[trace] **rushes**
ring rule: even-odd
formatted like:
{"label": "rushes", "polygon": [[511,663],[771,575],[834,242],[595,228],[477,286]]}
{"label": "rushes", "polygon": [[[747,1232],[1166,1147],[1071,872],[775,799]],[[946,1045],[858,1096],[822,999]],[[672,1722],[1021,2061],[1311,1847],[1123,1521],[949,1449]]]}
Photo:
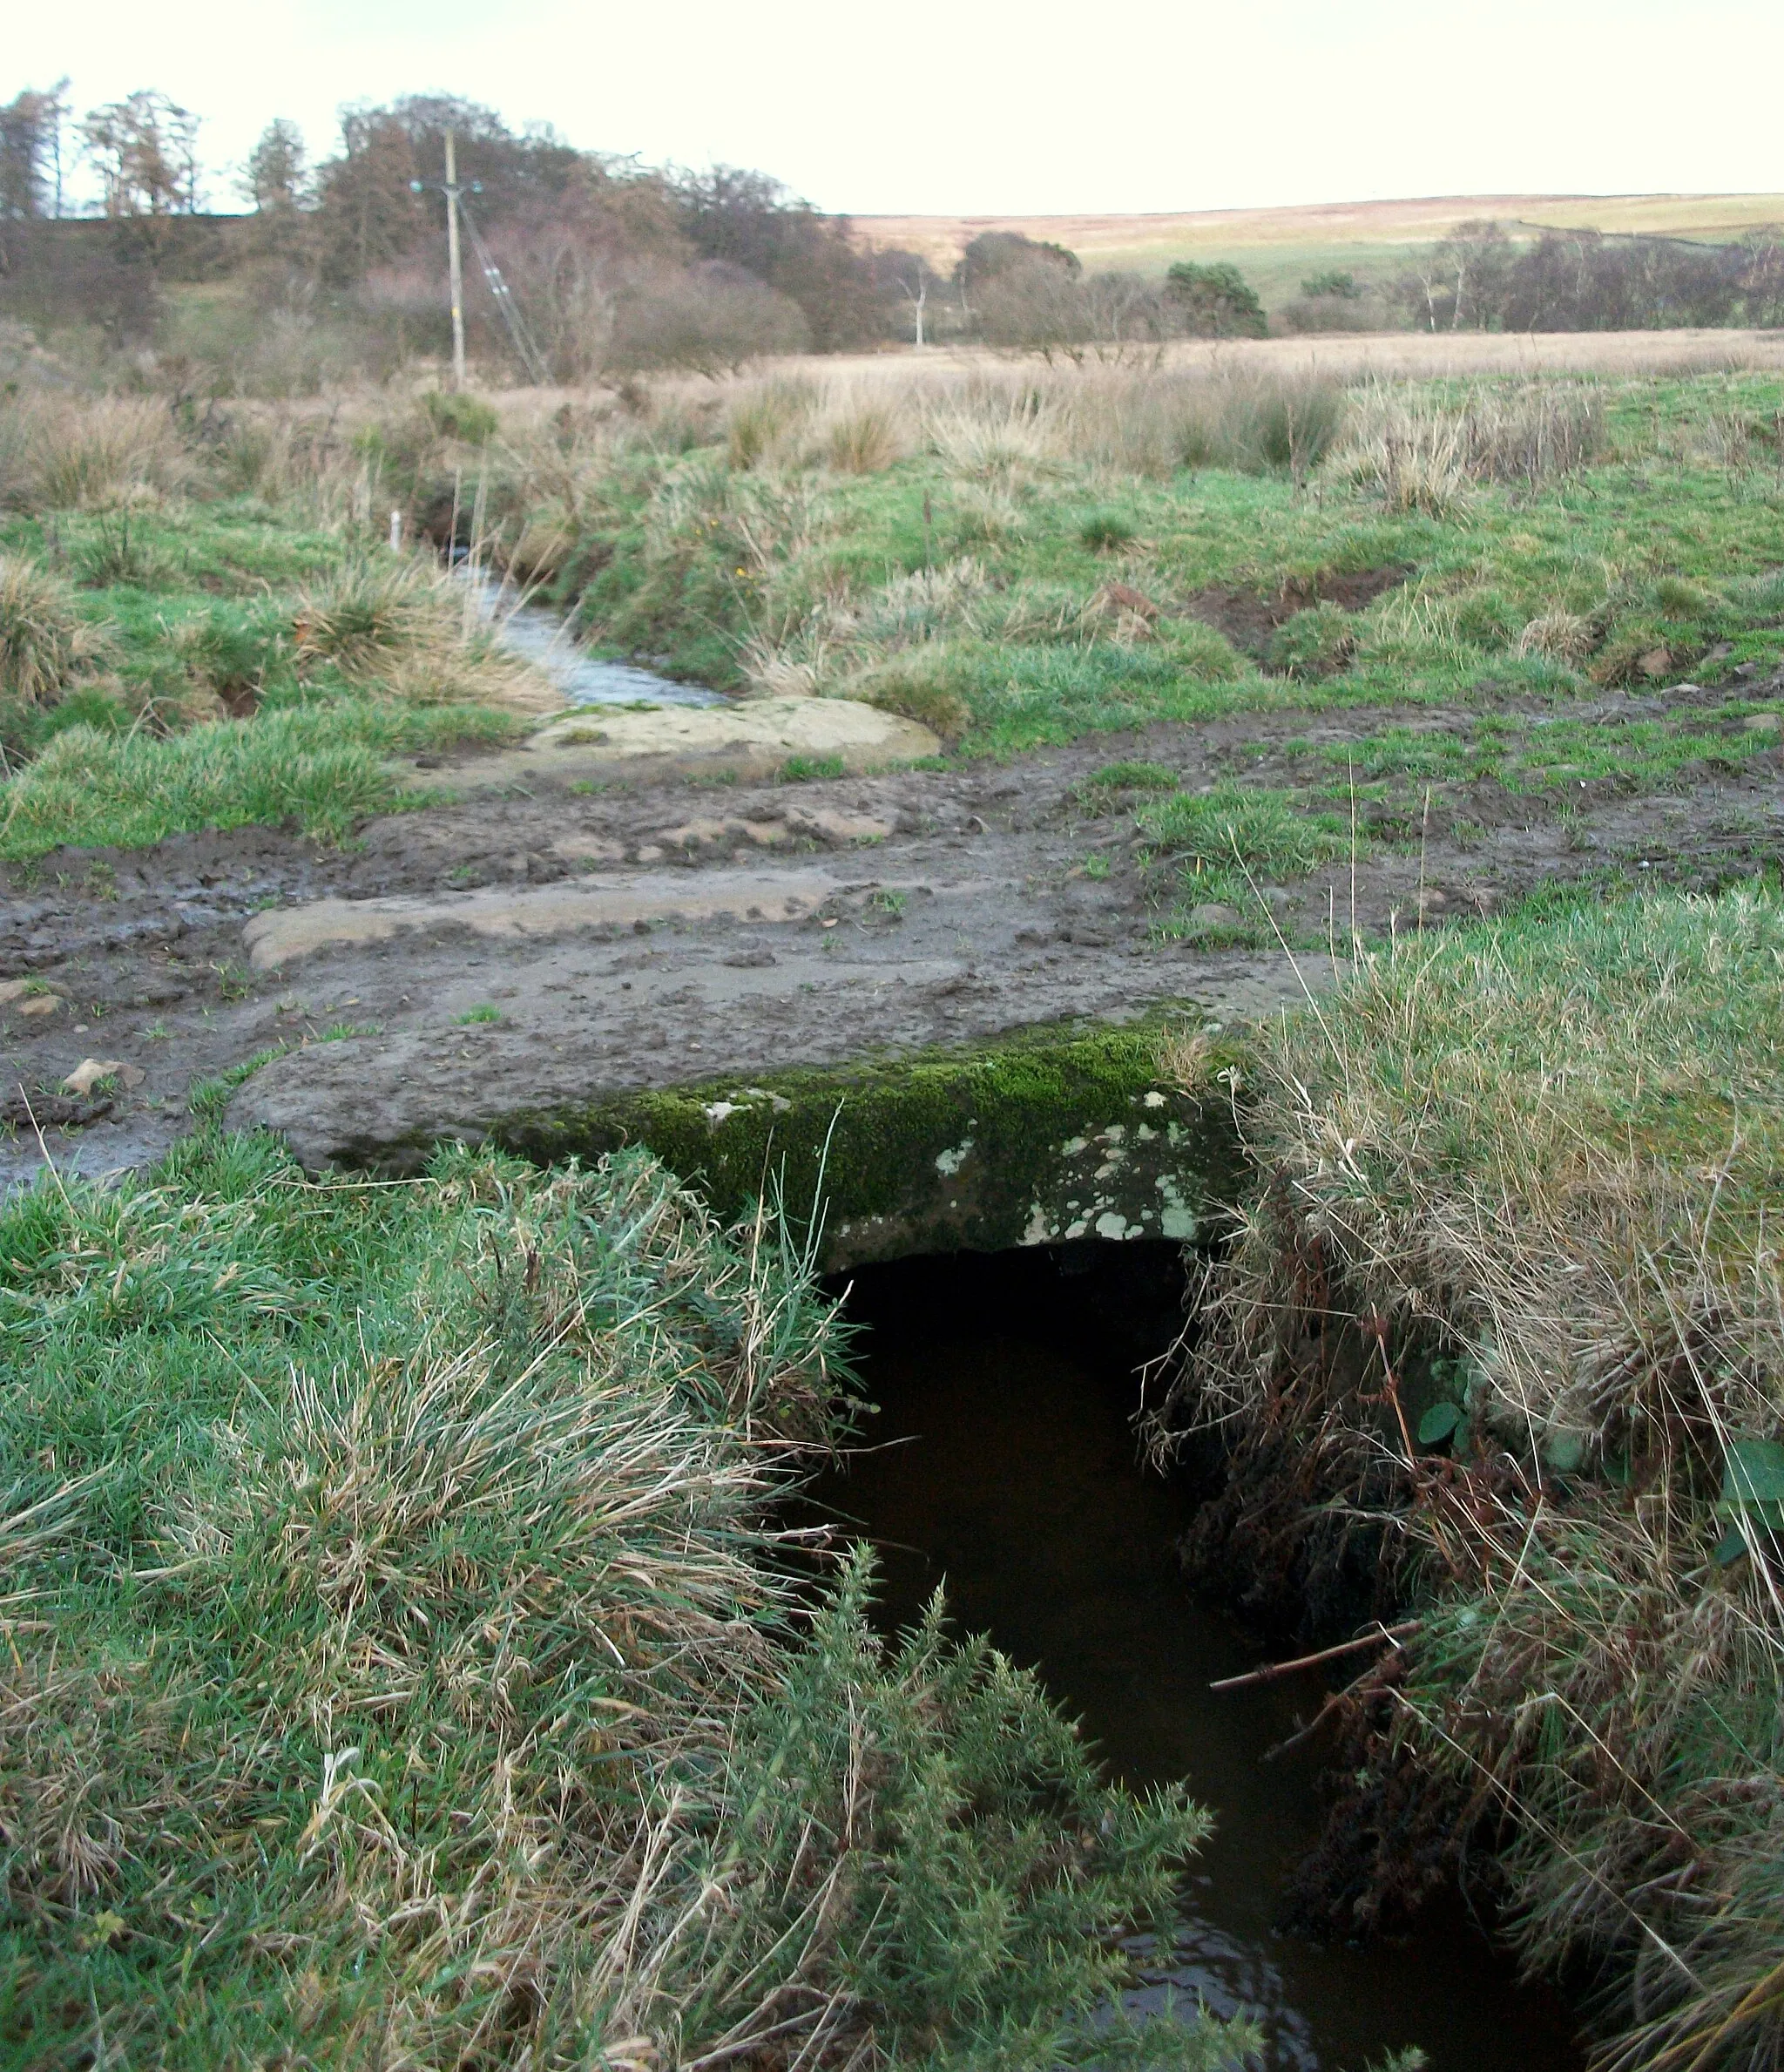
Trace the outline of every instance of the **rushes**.
{"label": "rushes", "polygon": [[157,501],[186,484],[192,471],[171,412],[164,403],[149,397],[105,397],[61,401],[34,397],[17,404],[20,435],[8,443],[8,480],[0,480],[0,498],[30,510],[109,509]]}
{"label": "rushes", "polygon": [[413,560],[382,557],[348,561],[333,578],[302,592],[296,611],[294,658],[300,671],[328,665],[355,687],[379,690],[414,704],[479,703],[532,712],[554,708],[563,701],[546,678],[496,640],[479,613],[474,594],[449,576]]}
{"label": "rushes", "polygon": [[1348,437],[1334,457],[1339,471],[1378,491],[1390,510],[1448,517],[1465,504],[1472,484],[1485,482],[1522,482],[1533,491],[1546,480],[1575,472],[1598,454],[1605,441],[1604,402],[1596,389],[1585,384],[1532,383],[1467,389],[1456,403],[1376,383],[1362,392]]}
{"label": "rushes", "polygon": [[70,586],[23,555],[0,553],[0,692],[40,707],[55,703],[103,645],[98,634],[79,617]]}

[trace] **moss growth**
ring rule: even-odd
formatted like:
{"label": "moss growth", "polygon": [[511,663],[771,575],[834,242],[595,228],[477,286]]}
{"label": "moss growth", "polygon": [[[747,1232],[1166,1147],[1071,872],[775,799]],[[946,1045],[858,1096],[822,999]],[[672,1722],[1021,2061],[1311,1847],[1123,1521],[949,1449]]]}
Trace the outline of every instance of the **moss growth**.
{"label": "moss growth", "polygon": [[1234,1198],[1240,1182],[1236,1145],[1226,1104],[1159,1092],[1159,1049],[1166,1021],[1158,1016],[1120,1028],[1069,1026],[1030,1031],[997,1047],[936,1052],[834,1069],[795,1071],[741,1086],[734,1077],[571,1108],[515,1112],[494,1133],[506,1148],[543,1161],[596,1156],[631,1142],[645,1144],[727,1217],[778,1187],[794,1221],[808,1224],[821,1196],[830,1234],[874,1217],[985,1249],[1023,1243],[1034,1203],[1066,1169],[1064,1147],[1151,1114],[1195,1206]]}

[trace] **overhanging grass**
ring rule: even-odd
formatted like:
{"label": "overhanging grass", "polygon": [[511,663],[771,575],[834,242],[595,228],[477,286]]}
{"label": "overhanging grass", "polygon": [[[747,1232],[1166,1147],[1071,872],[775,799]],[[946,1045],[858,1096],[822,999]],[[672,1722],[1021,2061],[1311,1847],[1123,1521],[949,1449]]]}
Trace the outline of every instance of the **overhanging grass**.
{"label": "overhanging grass", "polygon": [[[1532,1962],[1608,1970],[1606,2065],[1769,2068],[1784,2047],[1784,2001],[1772,1987],[1784,1955],[1784,1511],[1767,1486],[1742,1501],[1735,1463],[1784,1464],[1784,1304],[1774,1222],[1784,1147],[1784,897],[1757,885],[1713,899],[1576,900],[1368,956],[1333,998],[1258,1039],[1250,1072],[1260,1182],[1222,1267],[1176,1407],[1196,1421],[1220,1418],[1234,1447],[1230,1493],[1203,1518],[1203,1553],[1242,1567],[1260,1595],[1336,1605],[1372,1564],[1387,1595],[1411,1598],[1421,1631],[1347,1700],[1362,1818],[1422,1835],[1425,1868],[1461,1857],[1483,1812],[1508,1814],[1510,1920]],[[1420,1886],[1406,1860],[1379,1859],[1351,1894],[1358,1920]]]}
{"label": "overhanging grass", "polygon": [[45,1187],[0,1210],[0,1537],[7,1591],[0,1670],[0,2063],[47,2069],[111,2061],[179,2069],[272,2063],[679,2067],[744,2056],[832,2068],[1231,2062],[1244,2039],[1178,2021],[1110,2033],[1091,2019],[1126,1974],[1114,1931],[1160,1914],[1201,1818],[1176,1790],[1140,1798],[1104,1784],[1031,1676],[929,1620],[894,1646],[872,1636],[862,1558],[829,1586],[795,1583],[773,1502],[833,1428],[836,1325],[770,1219],[727,1237],[642,1153],[579,1175],[454,1153],[417,1184],[308,1183],[270,1143],[206,1134],[147,1182]]}
{"label": "overhanging grass", "polygon": [[294,823],[305,832],[339,841],[366,815],[422,802],[421,795],[398,790],[383,759],[394,754],[468,741],[506,740],[515,729],[512,715],[465,708],[412,708],[367,699],[340,699],[260,714],[246,722],[219,721],[167,736],[78,726],[57,733],[36,759],[0,788],[0,857],[27,859],[57,845],[138,847],[194,829]]}

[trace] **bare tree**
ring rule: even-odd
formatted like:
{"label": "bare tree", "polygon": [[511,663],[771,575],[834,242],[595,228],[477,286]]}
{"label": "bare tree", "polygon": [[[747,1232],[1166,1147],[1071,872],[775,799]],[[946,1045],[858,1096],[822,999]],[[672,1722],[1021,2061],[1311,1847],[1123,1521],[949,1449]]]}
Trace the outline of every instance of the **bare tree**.
{"label": "bare tree", "polygon": [[915,270],[916,288],[912,288],[901,274],[898,280],[900,291],[910,304],[914,314],[916,347],[921,350],[925,345],[924,321],[928,298],[929,278],[927,270],[920,265]]}
{"label": "bare tree", "polygon": [[49,91],[25,90],[0,109],[0,217],[16,220],[60,215],[62,198],[61,133],[67,115],[66,91],[69,83],[65,77]]}
{"label": "bare tree", "polygon": [[199,118],[160,92],[145,90],[91,112],[78,125],[87,155],[98,170],[103,185],[105,214],[118,219],[158,218],[195,212],[199,200],[196,151]]}
{"label": "bare tree", "polygon": [[[1436,247],[1430,262],[1431,273],[1446,286],[1450,301],[1450,329],[1486,329],[1497,316],[1513,254],[1504,227],[1495,220],[1476,219],[1463,222]],[[1436,296],[1428,286],[1426,301],[1433,330],[1436,328]]]}

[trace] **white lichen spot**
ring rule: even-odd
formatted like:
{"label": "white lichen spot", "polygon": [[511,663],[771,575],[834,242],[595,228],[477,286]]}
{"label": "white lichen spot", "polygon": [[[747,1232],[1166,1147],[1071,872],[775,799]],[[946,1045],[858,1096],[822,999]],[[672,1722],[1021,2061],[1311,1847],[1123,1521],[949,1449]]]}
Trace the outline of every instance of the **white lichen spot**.
{"label": "white lichen spot", "polygon": [[936,1168],[944,1177],[952,1178],[958,1174],[973,1148],[974,1140],[969,1136],[957,1147],[947,1149],[937,1154],[935,1162]]}
{"label": "white lichen spot", "polygon": [[1135,1135],[1136,1142],[1151,1142],[1156,1140],[1159,1133],[1148,1125],[1143,1123],[1136,1126]]}
{"label": "white lichen spot", "polygon": [[1126,1236],[1128,1228],[1126,1219],[1118,1214],[1110,1211],[1098,1216],[1095,1227],[1098,1236],[1106,1240],[1119,1241]]}
{"label": "white lichen spot", "polygon": [[1043,1205],[1037,1202],[1032,1205],[1031,1215],[1021,1241],[1024,1246],[1043,1245],[1058,1236],[1058,1225],[1051,1223]]}
{"label": "white lichen spot", "polygon": [[703,1111],[710,1124],[715,1127],[722,1123],[732,1114],[744,1110],[747,1103],[720,1099],[705,1105]]}
{"label": "white lichen spot", "polygon": [[1144,1106],[1149,1109],[1161,1109],[1166,1105],[1166,1096],[1156,1090],[1147,1091],[1144,1098]]}
{"label": "white lichen spot", "polygon": [[1074,1240],[1083,1236],[1087,1227],[1085,1220],[1079,1219],[1069,1225],[1064,1234],[1066,1240]]}
{"label": "white lichen spot", "polygon": [[1075,1157],[1083,1152],[1087,1147],[1087,1140],[1080,1135],[1068,1140],[1060,1146],[1060,1155],[1066,1157]]}
{"label": "white lichen spot", "polygon": [[1118,1146],[1124,1141],[1126,1134],[1125,1126],[1118,1124],[1111,1124],[1101,1134],[1101,1141],[1112,1147]]}
{"label": "white lichen spot", "polygon": [[1189,1240],[1196,1236],[1199,1220],[1193,1208],[1184,1200],[1175,1175],[1162,1173],[1155,1182],[1164,1203],[1159,1222],[1161,1235],[1169,1239]]}

